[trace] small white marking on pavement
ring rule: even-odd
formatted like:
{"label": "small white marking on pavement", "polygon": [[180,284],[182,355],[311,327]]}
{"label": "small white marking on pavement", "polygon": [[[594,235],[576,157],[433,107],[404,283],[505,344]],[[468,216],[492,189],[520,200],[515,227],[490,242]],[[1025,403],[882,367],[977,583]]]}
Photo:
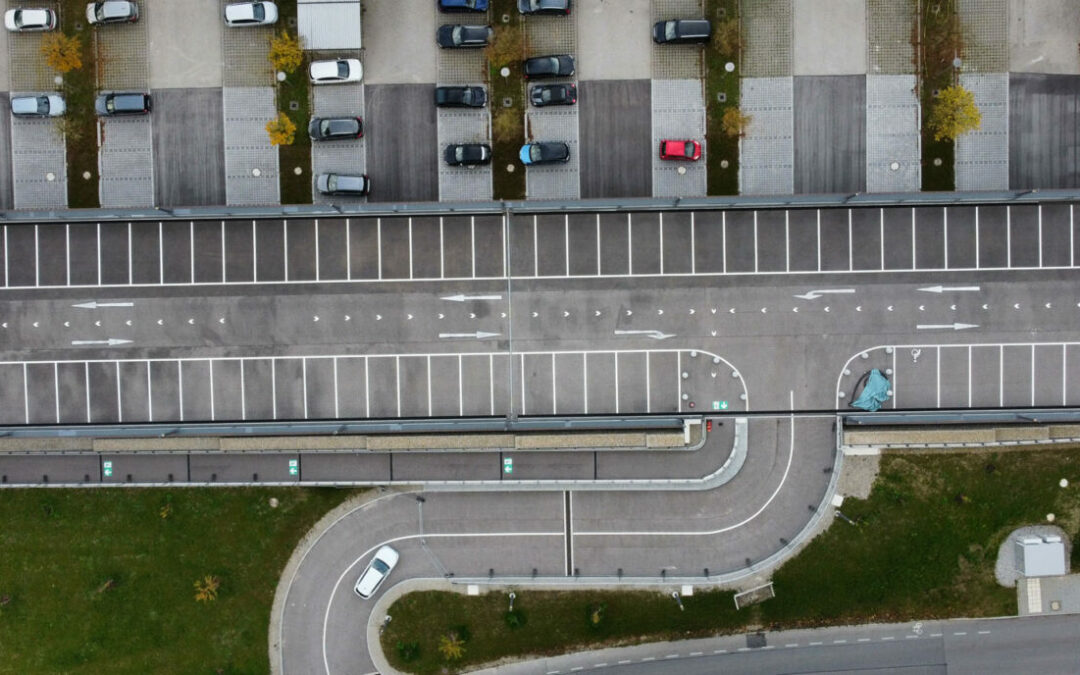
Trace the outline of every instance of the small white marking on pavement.
{"label": "small white marking on pavement", "polygon": [[666,659],[675,659],[679,658],[680,654],[669,654],[664,657]]}
{"label": "small white marking on pavement", "polygon": [[942,637],[943,635],[943,633],[934,633],[930,634],[930,637]]}
{"label": "small white marking on pavement", "polygon": [[977,633],[981,635],[990,634],[991,631],[987,630],[981,630],[977,632]]}
{"label": "small white marking on pavement", "polygon": [[809,646],[819,646],[823,644],[823,642],[819,641],[814,641],[812,642],[808,642]]}
{"label": "small white marking on pavement", "polygon": [[834,644],[846,644],[848,640],[844,639],[840,639],[836,640],[832,640]]}
{"label": "small white marking on pavement", "polygon": [[920,636],[916,635],[904,635],[905,639],[916,639]]}
{"label": "small white marking on pavement", "polygon": [[860,638],[856,641],[861,643],[864,642],[869,642],[870,640],[870,638]]}
{"label": "small white marking on pavement", "polygon": [[963,632],[954,632],[953,635],[956,636],[962,636],[967,635],[967,632],[965,631],[961,631]]}
{"label": "small white marking on pavement", "polygon": [[895,637],[893,636],[885,636],[880,639],[883,641],[888,641],[895,640]]}
{"label": "small white marking on pavement", "polygon": [[786,648],[792,648],[797,647],[800,645],[797,643],[788,643],[783,646]]}
{"label": "small white marking on pavement", "polygon": [[717,650],[713,650],[713,654],[723,654],[727,653],[727,649],[715,649]]}
{"label": "small white marking on pavement", "polygon": [[702,656],[704,652],[698,651],[695,652],[691,652],[690,651],[689,656],[693,657]]}

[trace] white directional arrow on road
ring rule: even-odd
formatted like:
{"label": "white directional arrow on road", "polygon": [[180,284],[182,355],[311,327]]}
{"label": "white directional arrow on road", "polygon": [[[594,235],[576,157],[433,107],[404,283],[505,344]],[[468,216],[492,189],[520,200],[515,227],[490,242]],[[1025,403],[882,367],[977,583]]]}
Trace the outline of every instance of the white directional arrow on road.
{"label": "white directional arrow on road", "polygon": [[132,343],[133,340],[110,338],[106,340],[72,340],[71,344],[74,346],[87,346],[98,345],[115,346]]}
{"label": "white directional arrow on road", "polygon": [[111,307],[131,307],[135,304],[132,302],[103,302],[92,301],[88,302],[71,305],[76,308],[93,309]]}
{"label": "white directional arrow on road", "polygon": [[440,333],[438,338],[445,339],[486,339],[500,336],[500,333],[477,331],[473,333]]}
{"label": "white directional arrow on road", "polygon": [[489,295],[481,295],[467,296],[463,294],[459,294],[440,298],[443,300],[458,302],[490,300],[492,301],[501,300],[502,296],[497,294]]}
{"label": "white directional arrow on road", "polygon": [[946,330],[950,329],[955,330],[962,330],[980,327],[976,324],[956,323],[951,324],[918,324],[916,329],[923,330]]}
{"label": "white directional arrow on road", "polygon": [[939,285],[935,286],[920,288],[917,290],[924,292],[928,292],[940,294],[944,292],[978,292],[982,289],[978,286],[958,286],[950,287]]}
{"label": "white directional arrow on road", "polygon": [[851,287],[846,289],[825,289],[813,290],[803,294],[797,294],[793,296],[805,300],[812,300],[820,298],[823,294],[853,294],[857,291]]}
{"label": "white directional arrow on road", "polygon": [[676,335],[664,333],[658,330],[615,330],[614,335],[640,335],[658,340],[668,339]]}

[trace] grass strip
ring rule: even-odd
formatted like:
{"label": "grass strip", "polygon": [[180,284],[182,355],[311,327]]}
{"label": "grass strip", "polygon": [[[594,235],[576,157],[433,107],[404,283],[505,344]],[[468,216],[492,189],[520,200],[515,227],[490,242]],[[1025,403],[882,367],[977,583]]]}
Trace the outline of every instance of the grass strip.
{"label": "grass strip", "polygon": [[[273,595],[282,569],[297,542],[321,516],[355,492],[342,490],[286,488],[218,489],[51,490],[0,490],[0,521],[8,524],[0,532],[0,672],[91,674],[199,673],[260,674],[269,672],[267,635]],[[218,599],[205,603],[195,602],[193,583],[210,574],[221,579]],[[277,508],[270,507],[270,497],[280,500]]]}
{"label": "grass strip", "polygon": [[[838,520],[773,575],[776,598],[736,613],[730,592],[710,591],[683,598],[684,612],[667,594],[636,592],[518,592],[514,608],[523,614],[524,623],[512,629],[506,616],[507,596],[498,592],[476,597],[434,592],[407,594],[388,609],[393,621],[381,638],[384,651],[394,667],[411,673],[451,672],[504,658],[558,654],[577,649],[752,630],[969,616],[1007,615],[1016,613],[1016,591],[996,585],[993,569],[999,545],[1014,527],[1045,522],[1046,513],[1056,513],[1056,523],[1075,539],[1080,535],[1080,489],[1058,487],[1059,478],[1068,478],[1073,486],[1080,477],[1080,448],[982,454],[888,455],[882,458],[879,477],[868,500],[847,499],[841,509],[856,525]],[[439,651],[439,638],[463,626],[469,636],[461,659],[448,661]],[[1080,562],[1079,546],[1073,548],[1073,566]],[[591,621],[597,608],[602,607],[599,624]]]}
{"label": "grass strip", "polygon": [[[491,0],[490,10],[496,32],[495,47],[484,50],[488,60],[489,103],[492,119],[492,154],[493,194],[495,200],[521,200],[525,198],[525,168],[518,159],[519,150],[524,141],[525,90],[522,69],[522,61],[525,49],[522,21],[515,0]],[[500,72],[504,66],[509,69],[509,75],[504,78]],[[509,16],[509,23],[502,23],[503,16]],[[509,106],[503,104],[507,101],[511,102]],[[514,171],[507,171],[512,166]]]}
{"label": "grass strip", "polygon": [[[720,27],[731,21],[740,22],[739,0],[705,0],[705,17],[711,21],[714,27],[714,37],[704,49],[706,111],[707,167],[707,195],[737,195],[739,188],[738,182],[739,168],[739,138],[724,132],[722,120],[727,109],[739,107],[740,93],[741,45],[719,39]],[[736,64],[733,72],[726,72],[725,65],[729,62]]]}
{"label": "grass strip", "polygon": [[[306,129],[310,120],[310,86],[308,78],[308,67],[312,56],[305,50],[302,62],[295,72],[287,74],[285,81],[277,83],[276,99],[278,111],[285,113],[296,126],[295,140],[291,145],[278,146],[280,199],[282,204],[312,204],[313,181],[311,159],[311,141]],[[297,0],[278,0],[279,20],[276,26],[279,35],[283,29],[296,38]],[[300,168],[300,174],[296,173],[295,168]]]}
{"label": "grass strip", "polygon": [[[68,199],[68,208],[99,208],[98,126],[99,122],[94,106],[97,89],[97,58],[92,27],[86,25],[85,14],[86,0],[62,0],[60,4],[60,29],[65,35],[78,37],[80,41],[82,66],[64,74],[62,89],[67,109],[60,127],[65,138]],[[84,178],[85,173],[89,173],[89,178]]]}
{"label": "grass strip", "polygon": [[916,23],[913,41],[920,58],[919,91],[922,113],[922,191],[953,191],[955,187],[955,142],[951,140],[934,140],[934,133],[926,124],[930,111],[936,102],[936,93],[955,83],[956,75],[952,60],[963,53],[963,35],[955,0],[937,0],[919,2],[919,19]]}

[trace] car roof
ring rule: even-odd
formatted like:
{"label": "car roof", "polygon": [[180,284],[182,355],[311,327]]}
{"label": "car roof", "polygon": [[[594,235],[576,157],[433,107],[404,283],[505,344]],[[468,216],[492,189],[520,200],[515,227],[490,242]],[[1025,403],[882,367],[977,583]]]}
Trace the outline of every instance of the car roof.
{"label": "car roof", "polygon": [[38,102],[39,96],[35,95],[28,95],[26,96],[19,96],[11,98],[11,108],[13,112],[20,113],[38,113]]}
{"label": "car roof", "polygon": [[245,2],[226,5],[225,12],[226,16],[231,20],[249,20],[254,19],[254,2]]}
{"label": "car roof", "polygon": [[49,18],[49,9],[19,9],[22,24],[43,24],[48,22]]}
{"label": "car roof", "polygon": [[681,33],[686,34],[704,34],[708,32],[710,28],[709,21],[702,19],[681,19],[676,21]]}
{"label": "car roof", "polygon": [[103,12],[106,17],[127,17],[130,13],[130,3],[126,0],[105,0],[102,4],[102,8]]}
{"label": "car roof", "polygon": [[315,78],[338,77],[338,63],[344,59],[338,60],[317,61],[310,63],[310,72]]}

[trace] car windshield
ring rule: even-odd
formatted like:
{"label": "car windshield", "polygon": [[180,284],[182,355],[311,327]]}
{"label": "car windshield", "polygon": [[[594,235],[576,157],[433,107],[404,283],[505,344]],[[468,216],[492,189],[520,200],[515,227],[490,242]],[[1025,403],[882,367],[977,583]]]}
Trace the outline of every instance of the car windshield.
{"label": "car windshield", "polygon": [[48,113],[50,108],[49,104],[49,100],[47,96],[36,97],[36,108],[38,113],[43,115]]}
{"label": "car windshield", "polygon": [[553,90],[545,88],[540,91],[540,100],[547,102],[553,100]]}
{"label": "car windshield", "polygon": [[254,19],[257,21],[263,21],[265,18],[265,11],[263,5],[260,3],[256,3],[252,5]]}
{"label": "car windshield", "polygon": [[337,62],[337,76],[342,79],[347,79],[349,75],[349,67],[346,61],[342,60]]}
{"label": "car windshield", "polygon": [[454,152],[456,161],[463,161],[465,158],[465,147],[460,145],[456,147]]}
{"label": "car windshield", "polygon": [[335,175],[330,175],[327,179],[327,188],[329,191],[333,191],[337,189],[338,181],[338,177]]}
{"label": "car windshield", "polygon": [[543,157],[543,151],[541,145],[535,144],[530,146],[529,156],[532,161],[540,161]]}
{"label": "car windshield", "polygon": [[105,19],[104,3],[100,2],[95,5],[95,16],[99,21]]}
{"label": "car windshield", "polygon": [[326,135],[330,133],[331,125],[331,121],[326,119],[321,120],[319,129],[322,135]]}
{"label": "car windshield", "polygon": [[109,97],[106,99],[106,103],[105,107],[108,112],[114,112],[116,106],[115,101],[117,100],[113,97]]}
{"label": "car windshield", "polygon": [[676,24],[673,20],[665,24],[665,38],[668,40],[672,40],[677,37]]}
{"label": "car windshield", "polygon": [[389,567],[386,563],[381,560],[377,558],[373,560],[372,568],[381,574],[385,574],[389,571]]}
{"label": "car windshield", "polygon": [[470,104],[474,101],[473,91],[470,89],[466,89],[461,91],[461,99],[463,103]]}
{"label": "car windshield", "polygon": [[464,28],[463,26],[456,26],[452,31],[452,38],[453,42],[458,43],[462,42],[463,38]]}

